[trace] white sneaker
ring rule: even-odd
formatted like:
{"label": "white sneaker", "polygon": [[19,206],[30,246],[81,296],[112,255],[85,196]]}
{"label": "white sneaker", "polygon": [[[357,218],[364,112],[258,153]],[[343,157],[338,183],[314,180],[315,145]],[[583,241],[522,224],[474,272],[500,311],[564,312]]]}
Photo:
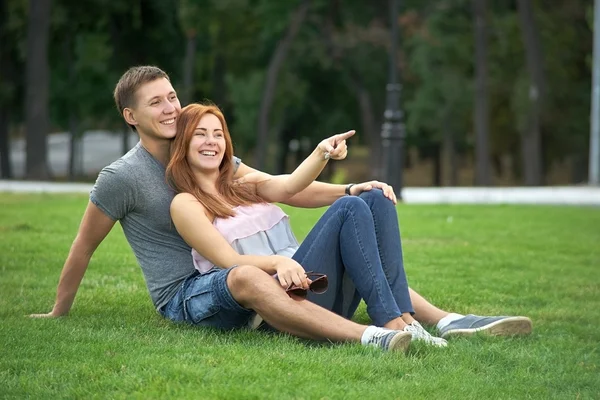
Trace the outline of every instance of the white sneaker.
{"label": "white sneaker", "polygon": [[433,336],[421,326],[419,322],[413,321],[412,323],[407,325],[403,330],[412,334],[412,340],[421,340],[428,344],[433,345],[439,347],[447,347],[447,341],[442,338]]}

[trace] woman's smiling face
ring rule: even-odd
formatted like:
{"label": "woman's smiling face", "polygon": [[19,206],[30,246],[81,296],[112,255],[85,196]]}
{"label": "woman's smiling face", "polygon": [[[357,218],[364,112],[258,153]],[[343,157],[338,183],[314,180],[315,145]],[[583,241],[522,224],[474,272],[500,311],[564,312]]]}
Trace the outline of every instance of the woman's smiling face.
{"label": "woman's smiling face", "polygon": [[226,148],[225,134],[220,119],[212,113],[206,113],[200,120],[195,130],[189,146],[187,157],[190,165],[193,169],[207,171],[218,170],[224,156]]}

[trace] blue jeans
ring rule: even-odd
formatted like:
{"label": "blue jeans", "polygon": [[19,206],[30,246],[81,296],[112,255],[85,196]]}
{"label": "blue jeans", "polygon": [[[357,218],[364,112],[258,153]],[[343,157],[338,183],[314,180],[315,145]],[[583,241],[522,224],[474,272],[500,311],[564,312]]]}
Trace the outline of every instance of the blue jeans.
{"label": "blue jeans", "polygon": [[195,325],[227,330],[244,327],[248,325],[250,318],[256,315],[254,311],[244,308],[233,298],[227,284],[227,276],[235,267],[224,269],[216,267],[202,274],[197,271],[184,280],[180,288],[169,302],[160,312],[166,318],[174,322],[186,322]]}
{"label": "blue jeans", "polygon": [[305,239],[293,257],[298,262],[307,270],[328,274],[329,288],[326,293],[319,295],[310,292],[307,299],[346,318],[351,318],[358,306],[361,298],[365,300],[368,314],[375,325],[381,326],[405,313],[414,313],[410,299],[404,267],[397,212],[393,203],[383,196],[383,192],[377,188],[357,196],[347,196],[336,200],[323,215]]}

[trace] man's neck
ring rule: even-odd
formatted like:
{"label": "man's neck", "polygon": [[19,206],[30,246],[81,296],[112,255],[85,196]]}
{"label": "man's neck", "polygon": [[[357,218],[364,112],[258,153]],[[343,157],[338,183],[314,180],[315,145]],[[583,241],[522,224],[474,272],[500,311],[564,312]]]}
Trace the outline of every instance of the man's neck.
{"label": "man's neck", "polygon": [[158,161],[164,166],[166,167],[170,159],[170,149],[171,141],[166,139],[151,138],[144,134],[140,134],[140,141],[142,146]]}

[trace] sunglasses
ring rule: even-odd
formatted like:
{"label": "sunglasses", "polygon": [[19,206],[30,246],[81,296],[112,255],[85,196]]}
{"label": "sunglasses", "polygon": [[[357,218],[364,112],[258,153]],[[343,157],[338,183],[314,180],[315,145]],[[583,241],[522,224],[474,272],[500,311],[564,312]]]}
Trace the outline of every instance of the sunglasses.
{"label": "sunglasses", "polygon": [[311,282],[308,289],[305,289],[294,284],[292,284],[286,289],[286,293],[299,297],[303,299],[307,297],[308,291],[309,290],[316,294],[321,294],[326,292],[328,287],[328,277],[324,274],[316,273],[312,271],[309,271],[305,273],[307,277]]}

